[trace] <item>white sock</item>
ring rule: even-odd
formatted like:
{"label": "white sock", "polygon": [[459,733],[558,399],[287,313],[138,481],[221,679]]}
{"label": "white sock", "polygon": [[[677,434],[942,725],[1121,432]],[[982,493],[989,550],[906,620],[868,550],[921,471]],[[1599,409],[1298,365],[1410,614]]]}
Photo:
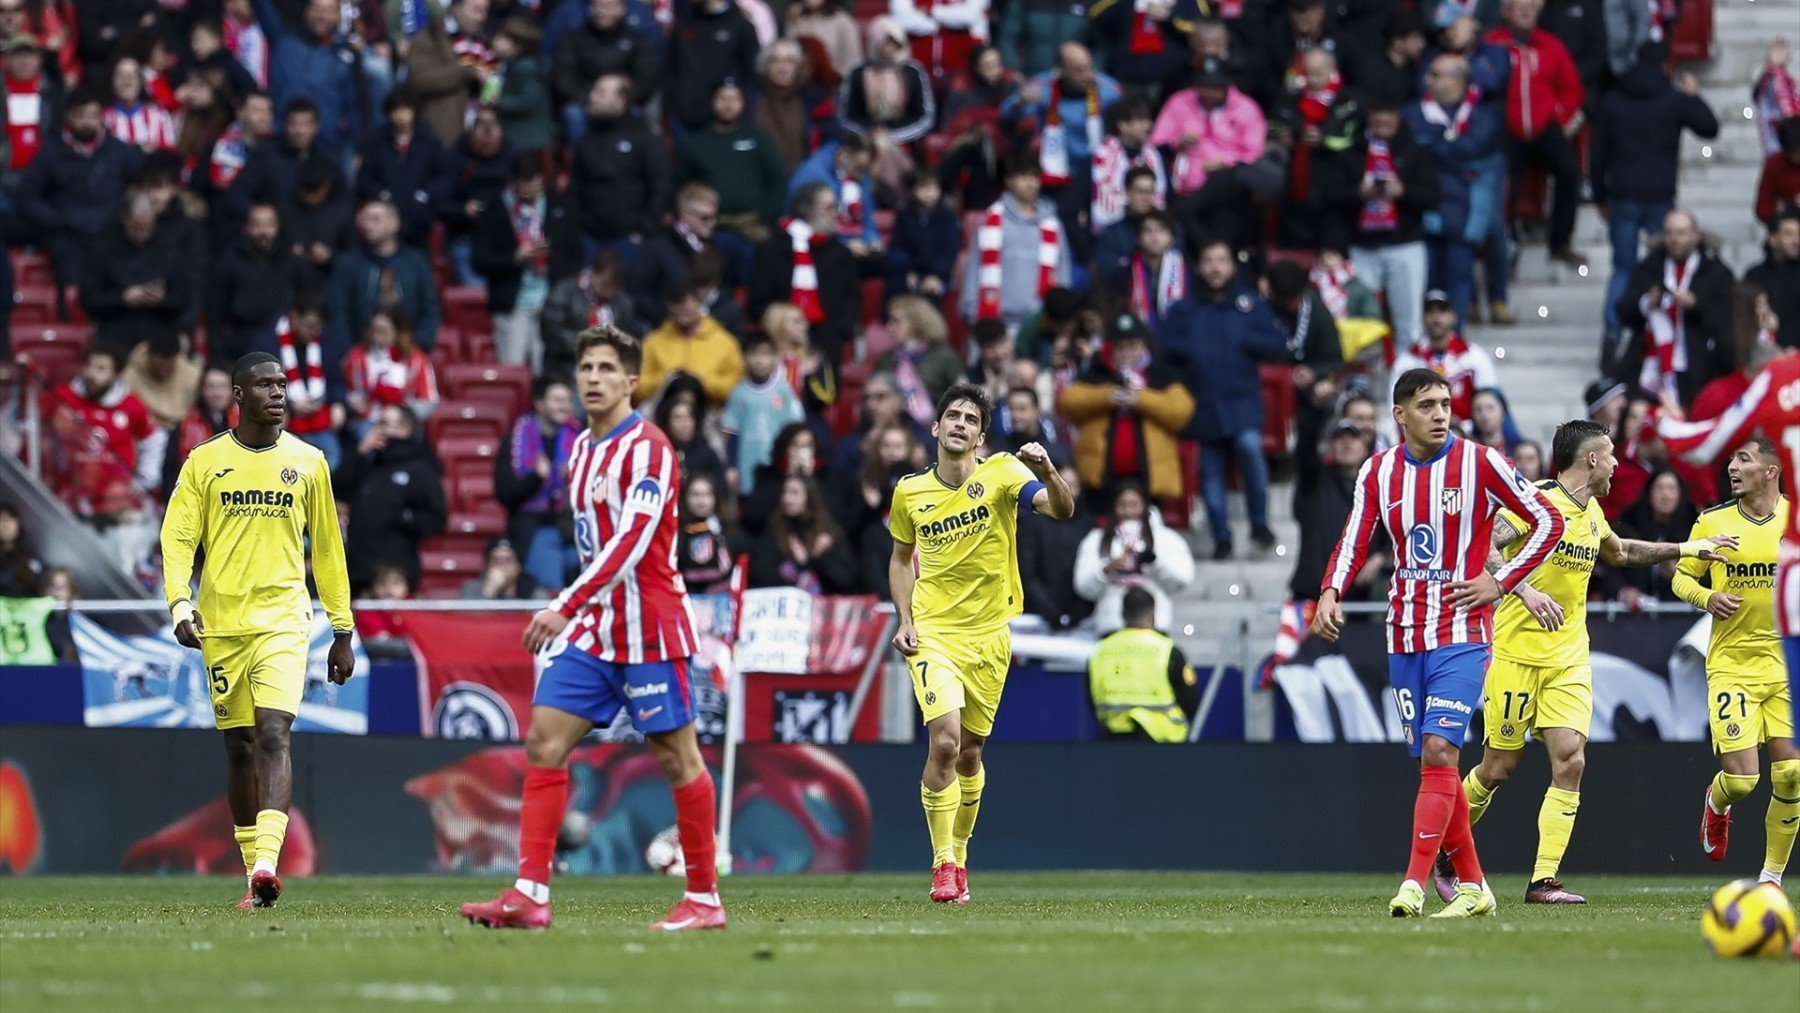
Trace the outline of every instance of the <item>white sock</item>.
{"label": "white sock", "polygon": [[717,907],[722,905],[717,893],[706,893],[684,892],[684,899],[708,906]]}
{"label": "white sock", "polygon": [[548,903],[550,896],[550,888],[548,884],[531,881],[523,878],[518,878],[513,887],[539,905]]}
{"label": "white sock", "polygon": [[1764,869],[1761,873],[1758,880],[1759,883],[1772,883],[1780,887],[1782,881],[1782,873],[1774,872]]}
{"label": "white sock", "polygon": [[277,868],[275,864],[265,859],[258,859],[254,864],[252,871],[252,875],[261,872],[277,873]]}

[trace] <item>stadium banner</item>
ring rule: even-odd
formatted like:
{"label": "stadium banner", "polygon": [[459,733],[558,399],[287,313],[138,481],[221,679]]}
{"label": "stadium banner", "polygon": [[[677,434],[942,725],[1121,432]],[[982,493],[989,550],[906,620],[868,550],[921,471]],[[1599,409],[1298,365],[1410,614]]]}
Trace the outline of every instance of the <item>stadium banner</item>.
{"label": "stadium banner", "polygon": [[[1641,739],[1689,742],[1705,741],[1707,734],[1705,655],[1712,619],[1702,615],[1589,612],[1594,710],[1590,738],[1594,742]],[[1277,739],[1316,743],[1355,742],[1402,742],[1402,732],[1388,679],[1388,663],[1383,628],[1379,622],[1354,621],[1346,625],[1337,645],[1313,637],[1305,642],[1291,663],[1275,668]],[[1483,733],[1479,723],[1471,727],[1468,741],[1479,743]]]}
{"label": "stadium banner", "polygon": [[[1295,743],[1220,743],[1197,747],[1126,743],[1007,743],[995,744],[973,860],[988,869],[1190,869],[1390,872],[1405,857],[1418,768],[1396,744],[1338,745],[1324,765],[1317,748]],[[241,872],[224,801],[224,759],[216,733],[187,730],[9,726],[0,743],[0,873]],[[314,735],[293,742],[295,814],[282,869],[335,874],[476,873],[511,879],[524,755],[521,746],[405,737]],[[731,848],[738,872],[923,870],[929,855],[918,804],[918,745],[741,746]],[[1704,743],[1596,742],[1589,750],[1580,821],[1564,866],[1570,873],[1720,874],[1693,843],[1693,797],[1717,769]],[[559,859],[570,873],[645,872],[648,843],[675,821],[669,791],[648,752],[637,745],[583,745],[572,768],[572,807],[581,814]],[[1530,869],[1536,845],[1535,812],[1549,773],[1543,750],[1526,749],[1513,781],[1479,829],[1484,864],[1507,875]],[[1305,791],[1258,791],[1256,806],[1244,806],[1234,785],[1300,785]],[[1732,855],[1731,875],[1753,874],[1761,850]],[[1742,804],[1760,815],[1766,784]],[[721,754],[710,746],[704,752],[717,775]]]}
{"label": "stadium banner", "polygon": [[[214,728],[214,713],[202,653],[180,645],[168,628],[152,634],[120,635],[77,611],[69,620],[81,667],[85,725],[92,727]],[[328,617],[322,611],[314,614],[301,706],[294,725],[295,731],[367,734],[369,661],[358,638],[353,638],[355,665],[353,679],[339,687],[328,680],[327,655],[334,639]]]}

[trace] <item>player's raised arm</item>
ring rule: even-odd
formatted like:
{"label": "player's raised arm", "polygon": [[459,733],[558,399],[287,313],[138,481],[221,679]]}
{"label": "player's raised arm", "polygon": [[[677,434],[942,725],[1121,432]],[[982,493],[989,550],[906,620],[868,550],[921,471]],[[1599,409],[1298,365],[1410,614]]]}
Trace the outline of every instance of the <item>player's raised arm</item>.
{"label": "player's raised arm", "polygon": [[1609,565],[1619,567],[1647,567],[1670,561],[1692,559],[1710,562],[1725,562],[1726,558],[1720,550],[1736,549],[1739,541],[1735,536],[1723,535],[1694,539],[1678,543],[1645,541],[1621,538],[1612,533],[1600,545],[1601,560]]}
{"label": "player's raised arm", "polygon": [[1074,515],[1074,495],[1058,469],[1052,464],[1046,450],[1041,444],[1034,442],[1021,447],[1018,456],[1037,478],[1021,490],[1024,498],[1036,512],[1058,520],[1066,520]]}
{"label": "player's raised arm", "polygon": [[199,649],[199,641],[191,635],[203,629],[203,621],[191,603],[194,563],[204,526],[204,502],[199,488],[204,474],[194,464],[195,458],[191,455],[183,464],[168,504],[160,534],[164,574],[164,589],[178,640],[190,648]]}
{"label": "player's raised arm", "polygon": [[1564,534],[1566,522],[1544,494],[1527,480],[1494,449],[1485,447],[1478,455],[1478,463],[1486,490],[1522,520],[1529,523],[1530,531],[1519,551],[1509,562],[1493,575],[1504,591],[1511,592],[1547,559]]}
{"label": "player's raised arm", "polygon": [[328,674],[332,681],[341,685],[348,679],[355,664],[350,645],[354,627],[345,553],[338,523],[329,467],[322,456],[316,464],[310,481],[307,524],[312,556],[315,585],[334,632],[334,643],[328,658]]}
{"label": "player's raised arm", "polygon": [[601,546],[588,566],[552,603],[550,609],[571,620],[583,605],[609,590],[630,573],[644,555],[655,535],[657,521],[672,490],[676,465],[673,452],[644,441],[632,449],[629,480],[618,524],[609,540]]}

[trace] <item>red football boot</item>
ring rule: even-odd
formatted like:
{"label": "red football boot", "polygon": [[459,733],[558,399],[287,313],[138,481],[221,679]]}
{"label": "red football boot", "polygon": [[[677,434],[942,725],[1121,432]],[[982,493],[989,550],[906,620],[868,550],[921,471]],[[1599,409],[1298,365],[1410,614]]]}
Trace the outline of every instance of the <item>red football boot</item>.
{"label": "red football boot", "polygon": [[665,918],[649,927],[652,931],[663,932],[724,929],[728,923],[724,907],[719,904],[705,904],[685,897],[665,914]]}
{"label": "red football boot", "polygon": [[968,871],[966,867],[958,866],[956,870],[956,883],[959,893],[953,903],[960,904],[969,904],[971,897],[968,885]]}
{"label": "red football boot", "polygon": [[1579,905],[1587,903],[1585,897],[1567,890],[1559,879],[1552,878],[1544,878],[1535,881],[1528,885],[1525,895],[1525,902],[1529,904],[1564,904]]}
{"label": "red football boot", "polygon": [[250,910],[258,906],[256,897],[254,891],[247,886],[245,894],[243,898],[236,906],[236,910]]}
{"label": "red football boot", "polygon": [[957,902],[962,893],[962,887],[958,877],[959,867],[952,862],[944,862],[934,867],[930,898],[935,903],[950,903]]}
{"label": "red football boot", "polygon": [[1703,813],[1701,827],[1701,842],[1702,850],[1709,859],[1715,862],[1722,861],[1726,855],[1728,845],[1731,820],[1729,809],[1724,813],[1718,813],[1713,809],[1710,799],[1711,787],[1709,783],[1703,798]]}
{"label": "red football boot", "polygon": [[250,891],[255,897],[255,907],[270,908],[274,907],[282,892],[282,884],[277,874],[273,871],[263,870],[253,873],[250,880]]}
{"label": "red football boot", "polygon": [[473,924],[494,928],[547,929],[553,923],[550,903],[537,903],[517,889],[510,887],[490,902],[464,904],[460,910],[461,915]]}

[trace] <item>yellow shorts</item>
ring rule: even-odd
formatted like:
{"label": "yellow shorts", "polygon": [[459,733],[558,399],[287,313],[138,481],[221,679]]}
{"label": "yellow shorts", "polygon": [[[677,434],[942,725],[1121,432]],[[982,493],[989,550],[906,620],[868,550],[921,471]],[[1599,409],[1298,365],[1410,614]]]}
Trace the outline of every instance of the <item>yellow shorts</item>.
{"label": "yellow shorts", "polygon": [[1787,682],[1764,681],[1752,683],[1713,679],[1709,681],[1709,723],[1715,753],[1727,753],[1756,748],[1771,738],[1793,738],[1794,732],[1791,692]]}
{"label": "yellow shorts", "polygon": [[270,709],[296,715],[303,693],[311,639],[307,631],[283,630],[238,636],[209,636],[202,639],[202,652],[214,709],[216,728],[225,729],[253,726],[255,709]]}
{"label": "yellow shorts", "polygon": [[919,630],[919,651],[908,660],[917,699],[926,724],[952,711],[961,711],[961,726],[973,734],[985,737],[991,733],[1011,659],[1010,627],[1002,626],[998,630],[976,634]]}
{"label": "yellow shorts", "polygon": [[1487,672],[1484,690],[1484,715],[1487,745],[1500,750],[1523,749],[1528,733],[1548,728],[1569,728],[1585,736],[1589,733],[1593,707],[1591,664],[1549,667],[1529,665],[1495,656]]}

